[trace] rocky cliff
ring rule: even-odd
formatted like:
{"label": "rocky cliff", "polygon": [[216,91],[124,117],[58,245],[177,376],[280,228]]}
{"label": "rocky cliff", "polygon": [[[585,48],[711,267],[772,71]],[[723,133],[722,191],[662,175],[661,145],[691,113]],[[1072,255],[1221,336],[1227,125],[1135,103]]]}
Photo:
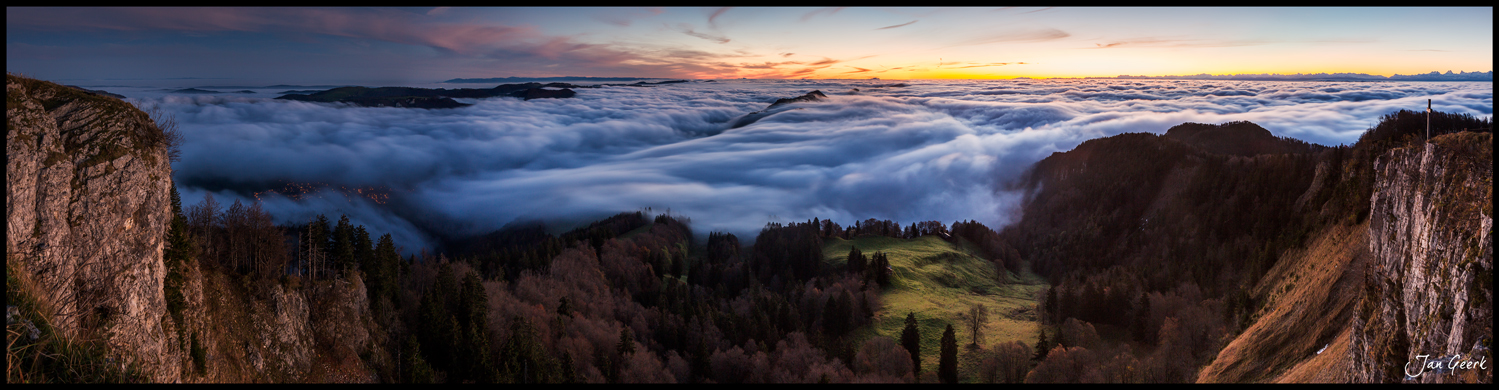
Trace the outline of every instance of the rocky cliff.
{"label": "rocky cliff", "polygon": [[[1353,319],[1348,362],[1355,382],[1492,382],[1492,355],[1490,350],[1492,335],[1492,135],[1479,133],[1457,133],[1434,138],[1430,143],[1395,149],[1383,154],[1375,164],[1376,181],[1371,203],[1368,247],[1373,257],[1366,276],[1364,297]],[[1486,360],[1487,369],[1444,370],[1455,362]],[[1422,372],[1420,354],[1444,369],[1428,369],[1416,378],[1407,375]]]}
{"label": "rocky cliff", "polygon": [[[384,326],[373,321],[365,287],[357,271],[338,279],[300,281],[296,276],[265,279],[230,272],[205,259],[188,259],[180,270],[182,303],[180,322],[168,309],[165,290],[168,269],[163,258],[173,214],[168,137],[148,114],[117,98],[23,77],[7,75],[6,201],[7,265],[30,281],[25,290],[44,305],[34,313],[72,340],[102,340],[109,348],[108,364],[137,367],[143,376],[111,379],[162,382],[366,382],[376,380],[368,360],[384,365]],[[67,375],[38,375],[44,380],[74,378]]]}
{"label": "rocky cliff", "polygon": [[171,168],[161,130],[147,114],[118,99],[46,82],[7,75],[6,201],[8,262],[15,262],[31,274],[53,310],[52,324],[68,335],[99,334],[124,360],[140,363],[152,380],[175,381],[177,368],[161,324],[166,316],[162,285],[164,236],[170,221]]}
{"label": "rocky cliff", "polygon": [[375,369],[361,356],[384,357],[382,326],[375,324],[368,309],[367,292],[360,278],[352,276],[345,280],[298,281],[252,280],[199,267],[190,267],[184,288],[185,302],[183,329],[169,328],[169,333],[186,335],[183,344],[198,342],[204,351],[202,367],[198,369],[192,357],[184,353],[180,358],[183,369],[181,382],[220,383],[376,382]]}

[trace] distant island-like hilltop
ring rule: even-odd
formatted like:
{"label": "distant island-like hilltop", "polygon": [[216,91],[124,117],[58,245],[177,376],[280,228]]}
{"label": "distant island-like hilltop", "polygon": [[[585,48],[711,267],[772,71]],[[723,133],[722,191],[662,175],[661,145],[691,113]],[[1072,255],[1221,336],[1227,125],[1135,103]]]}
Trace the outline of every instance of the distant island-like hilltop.
{"label": "distant island-like hilltop", "polygon": [[564,81],[593,82],[615,82],[645,80],[657,80],[663,78],[635,77],[600,77],[578,76],[542,77],[513,77],[481,78],[456,78],[443,81],[443,83],[477,83],[481,84],[504,83],[511,83],[521,81],[553,82]]}

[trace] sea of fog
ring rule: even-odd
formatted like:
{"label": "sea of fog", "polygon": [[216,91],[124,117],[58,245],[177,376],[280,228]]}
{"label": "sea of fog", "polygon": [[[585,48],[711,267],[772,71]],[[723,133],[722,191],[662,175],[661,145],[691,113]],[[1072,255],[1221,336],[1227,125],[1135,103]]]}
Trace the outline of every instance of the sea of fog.
{"label": "sea of fog", "polygon": [[[1161,133],[1182,122],[1253,121],[1274,133],[1324,145],[1351,144],[1381,116],[1401,109],[1424,110],[1430,98],[1436,110],[1492,117],[1492,82],[1303,82],[1079,80],[922,81],[717,80],[642,87],[578,89],[576,98],[524,100],[513,98],[461,100],[475,105],[454,109],[367,108],[271,99],[286,90],[326,88],[207,88],[225,93],[189,94],[153,87],[86,86],[124,95],[141,107],[155,106],[175,117],[186,138],[173,176],[187,206],[211,191],[221,204],[259,199],[280,223],[305,222],[315,214],[344,215],[377,235],[390,232],[408,253],[435,244],[434,233],[469,234],[488,232],[515,221],[543,220],[556,230],[621,212],[643,210],[689,217],[696,232],[727,231],[750,241],[766,223],[826,219],[847,225],[870,217],[900,222],[977,220],[996,228],[1016,220],[1019,195],[1004,188],[1036,161],[1090,139],[1130,132]],[[743,128],[729,128],[736,118],[815,89],[830,98],[771,115]],[[290,197],[266,191],[287,184],[322,191]],[[418,87],[488,88],[479,84],[427,84]],[[374,188],[382,197],[358,196]]]}

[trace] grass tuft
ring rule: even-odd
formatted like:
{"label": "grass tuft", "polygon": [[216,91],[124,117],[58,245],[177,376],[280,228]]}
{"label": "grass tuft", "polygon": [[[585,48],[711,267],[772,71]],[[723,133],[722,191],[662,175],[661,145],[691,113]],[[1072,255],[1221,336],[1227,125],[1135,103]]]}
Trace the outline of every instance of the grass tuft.
{"label": "grass tuft", "polygon": [[140,383],[148,380],[136,364],[122,364],[113,358],[107,345],[98,334],[89,334],[71,338],[52,326],[49,320],[54,311],[50,304],[37,298],[37,287],[30,279],[30,274],[8,254],[6,268],[7,290],[7,350],[6,355],[7,383]]}

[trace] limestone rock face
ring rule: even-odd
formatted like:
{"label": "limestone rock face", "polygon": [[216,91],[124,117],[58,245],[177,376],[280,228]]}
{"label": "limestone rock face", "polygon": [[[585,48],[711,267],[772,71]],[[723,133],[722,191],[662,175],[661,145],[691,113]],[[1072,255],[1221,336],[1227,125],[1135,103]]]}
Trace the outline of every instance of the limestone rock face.
{"label": "limestone rock face", "polygon": [[175,382],[179,371],[162,324],[166,309],[162,283],[165,272],[162,256],[170,220],[171,169],[166,146],[151,136],[161,132],[147,114],[122,100],[42,81],[7,75],[7,102],[6,175],[7,255],[36,276],[39,289],[55,310],[54,324],[68,334],[102,333],[114,351],[127,361],[137,361],[156,381]]}
{"label": "limestone rock face", "polygon": [[[301,278],[257,279],[225,271],[207,259],[189,259],[183,270],[183,304],[181,324],[168,311],[164,289],[167,273],[164,256],[171,219],[171,166],[161,130],[146,113],[117,98],[8,74],[7,87],[6,241],[8,262],[30,275],[55,327],[74,337],[103,337],[120,364],[136,364],[151,382],[371,382],[379,379],[361,356],[383,354],[383,327],[372,319],[365,286],[358,272],[340,278],[300,282]],[[197,368],[191,350],[201,344],[203,368]]]}
{"label": "limestone rock face", "polygon": [[[1492,337],[1492,138],[1486,134],[1461,133],[1440,137],[1422,146],[1395,149],[1380,157],[1375,166],[1376,178],[1370,213],[1369,248],[1373,257],[1365,285],[1365,296],[1353,321],[1349,363],[1356,382],[1492,382],[1492,353],[1488,350]],[[1419,372],[1417,355],[1429,355],[1428,360],[1456,357],[1458,361],[1487,359],[1489,368],[1425,373],[1414,379],[1406,376],[1406,364],[1412,361],[1410,374]]]}

